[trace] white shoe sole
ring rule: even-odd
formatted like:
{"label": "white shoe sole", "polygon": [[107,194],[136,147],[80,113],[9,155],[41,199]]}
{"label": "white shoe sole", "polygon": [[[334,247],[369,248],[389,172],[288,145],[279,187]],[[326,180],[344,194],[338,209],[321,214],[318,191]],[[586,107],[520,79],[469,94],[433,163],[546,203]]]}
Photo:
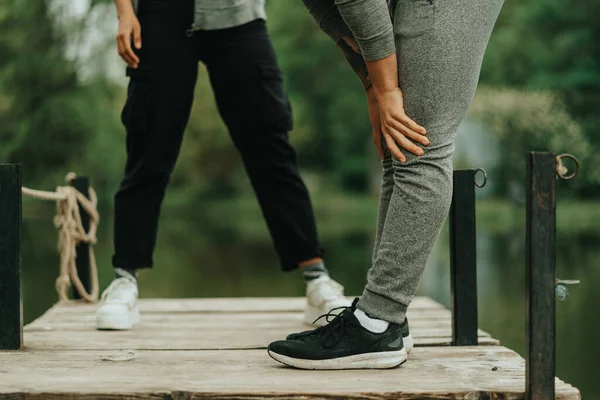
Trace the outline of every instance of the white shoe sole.
{"label": "white shoe sole", "polygon": [[409,334],[407,337],[403,337],[403,339],[404,349],[409,353],[411,352],[414,346],[414,341],[412,335]]}
{"label": "white shoe sole", "polygon": [[269,355],[275,360],[288,366],[300,369],[313,370],[335,370],[358,369],[386,369],[398,367],[407,361],[407,353],[405,349],[398,351],[370,353],[361,354],[324,360],[316,360],[298,359],[279,354],[268,350]]}
{"label": "white shoe sole", "polygon": [[140,323],[140,316],[139,309],[136,305],[134,309],[127,313],[109,312],[105,313],[97,312],[96,317],[96,326],[98,330],[128,330],[132,329],[134,325]]}

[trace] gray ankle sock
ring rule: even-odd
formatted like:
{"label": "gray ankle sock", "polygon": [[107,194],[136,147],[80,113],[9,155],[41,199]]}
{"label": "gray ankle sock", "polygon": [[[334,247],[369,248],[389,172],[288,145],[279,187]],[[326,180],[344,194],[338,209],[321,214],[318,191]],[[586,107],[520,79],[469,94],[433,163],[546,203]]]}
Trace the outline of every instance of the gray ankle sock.
{"label": "gray ankle sock", "polygon": [[323,261],[318,261],[314,263],[301,268],[305,281],[309,281],[318,278],[322,276],[328,276],[329,272],[325,266]]}
{"label": "gray ankle sock", "polygon": [[121,268],[115,268],[115,279],[116,279],[124,277],[133,277],[137,282],[137,270],[135,269]]}

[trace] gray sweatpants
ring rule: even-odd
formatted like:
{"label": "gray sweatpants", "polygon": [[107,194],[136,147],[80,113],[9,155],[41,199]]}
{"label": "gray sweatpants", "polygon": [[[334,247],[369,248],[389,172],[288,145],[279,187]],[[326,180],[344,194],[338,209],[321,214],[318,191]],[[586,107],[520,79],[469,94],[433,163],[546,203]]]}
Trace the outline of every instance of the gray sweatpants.
{"label": "gray sweatpants", "polygon": [[365,290],[357,307],[375,317],[397,323],[404,321],[407,308],[415,294],[428,257],[448,214],[452,195],[452,158],[455,136],[475,93],[485,48],[502,5],[503,0],[396,0],[391,6],[399,70],[399,81],[404,97],[406,114],[427,129],[427,135],[431,143],[420,158],[406,152],[407,162],[402,164],[387,151],[382,163],[383,171],[375,245]]}

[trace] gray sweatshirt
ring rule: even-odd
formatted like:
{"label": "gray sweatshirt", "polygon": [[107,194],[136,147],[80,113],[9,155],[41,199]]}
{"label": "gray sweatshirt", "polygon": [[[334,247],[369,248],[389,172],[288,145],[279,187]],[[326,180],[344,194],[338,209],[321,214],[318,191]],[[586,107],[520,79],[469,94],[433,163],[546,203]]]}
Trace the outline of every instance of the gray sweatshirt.
{"label": "gray sweatshirt", "polygon": [[[249,22],[259,19],[266,19],[266,14],[264,4],[264,0],[195,0],[194,21],[190,29],[197,30],[211,30],[228,28],[242,25]],[[136,11],[139,2],[145,0],[132,0]],[[169,0],[172,1],[181,1],[179,0]]]}
{"label": "gray sweatshirt", "polygon": [[381,59],[395,53],[395,48],[392,22],[387,0],[302,0],[323,31],[329,35],[336,43],[344,36],[352,34],[360,47],[364,60],[369,61]]}

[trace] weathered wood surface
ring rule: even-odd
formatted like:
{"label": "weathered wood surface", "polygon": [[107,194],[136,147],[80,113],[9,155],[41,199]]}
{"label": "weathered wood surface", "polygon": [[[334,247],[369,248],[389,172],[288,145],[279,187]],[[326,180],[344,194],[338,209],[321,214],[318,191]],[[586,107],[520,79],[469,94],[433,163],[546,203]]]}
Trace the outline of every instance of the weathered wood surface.
{"label": "weathered wood surface", "polygon": [[[304,299],[237,299],[141,300],[142,323],[132,331],[114,332],[96,331],[94,325],[94,305],[56,306],[25,328],[25,350],[0,353],[0,399],[164,399],[255,399],[278,398],[301,400],[325,399],[524,399],[525,363],[516,353],[501,346],[485,332],[479,331],[479,342],[493,344],[477,347],[449,347],[451,332],[449,311],[430,299],[418,298],[408,312],[417,347],[411,352],[408,363],[397,369],[378,371],[333,371],[327,372],[299,371],[284,367],[269,358],[264,349],[269,342],[306,328],[300,321]],[[579,391],[556,379],[557,399],[579,399]],[[115,361],[125,350],[134,352],[135,358],[128,361]]]}
{"label": "weathered wood surface", "polygon": [[[142,323],[133,331],[103,332],[95,330],[95,306],[87,304],[56,306],[25,328],[25,346],[30,349],[62,349],[66,350],[105,349],[189,350],[234,349],[254,349],[265,348],[272,341],[284,338],[287,334],[309,329],[302,321],[302,310],[306,299],[298,298],[286,298],[270,299],[247,298],[243,299],[197,299],[141,300]],[[408,315],[416,346],[432,346],[451,345],[451,313],[441,305],[428,298],[418,297],[411,306]],[[479,331],[479,344],[494,345],[499,342],[485,332]]]}
{"label": "weathered wood surface", "polygon": [[[162,313],[182,313],[215,312],[219,313],[234,312],[301,312],[305,305],[306,299],[301,297],[263,298],[252,297],[254,298],[196,298],[174,299],[140,299],[139,304],[141,312]],[[95,311],[96,305],[82,303],[74,303],[70,305],[63,305],[50,309],[48,313],[87,313]],[[410,310],[447,310],[443,305],[427,297],[416,297],[410,305]],[[349,300],[354,299],[349,296]]]}
{"label": "weathered wood surface", "polygon": [[[29,351],[2,353],[0,357],[5,361],[0,367],[0,398],[23,393],[25,398],[53,399],[72,398],[203,399],[245,398],[332,399],[350,398],[387,399],[495,399],[523,399],[525,366],[523,360],[515,353],[498,345],[477,347],[447,347],[417,348],[411,353],[409,362],[397,369],[378,371],[332,371],[326,372],[300,371],[281,366],[269,358],[264,350],[188,351],[136,351],[134,360],[127,361],[103,361],[108,358],[121,355],[119,351]],[[557,399],[578,399],[578,392],[570,386],[556,379]]]}

